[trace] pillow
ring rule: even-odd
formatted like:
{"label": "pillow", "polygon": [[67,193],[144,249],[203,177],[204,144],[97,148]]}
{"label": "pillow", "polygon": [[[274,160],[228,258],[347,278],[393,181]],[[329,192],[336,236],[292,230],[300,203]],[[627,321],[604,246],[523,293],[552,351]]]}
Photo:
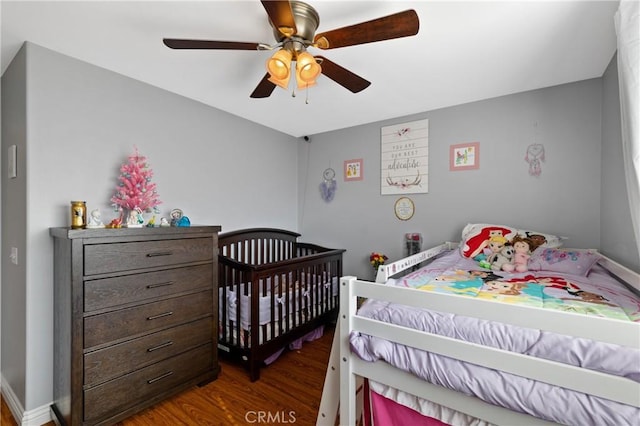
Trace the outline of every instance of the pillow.
{"label": "pillow", "polygon": [[533,253],[529,259],[528,268],[531,271],[547,271],[586,276],[594,264],[601,258],[597,252],[589,250],[567,250],[563,249],[539,247]]}
{"label": "pillow", "polygon": [[538,247],[559,248],[563,244],[562,240],[567,237],[561,237],[551,234],[542,233],[534,231],[528,230],[519,229],[518,232],[521,236],[529,238],[535,244],[535,248],[532,248],[532,253]]}
{"label": "pillow", "polygon": [[480,254],[487,245],[491,237],[504,237],[509,241],[518,234],[524,237],[527,237],[533,241],[533,246],[530,251],[533,251],[538,247],[549,247],[556,248],[562,246],[562,241],[560,237],[553,235],[529,230],[519,229],[512,227],[503,225],[483,224],[470,224],[465,226],[462,232],[460,251],[464,257],[472,258]]}
{"label": "pillow", "polygon": [[509,240],[516,235],[517,231],[515,228],[500,225],[482,224],[467,224],[463,230],[460,247],[460,251],[463,256],[468,258],[472,258],[480,254],[487,245],[491,237],[501,236]]}

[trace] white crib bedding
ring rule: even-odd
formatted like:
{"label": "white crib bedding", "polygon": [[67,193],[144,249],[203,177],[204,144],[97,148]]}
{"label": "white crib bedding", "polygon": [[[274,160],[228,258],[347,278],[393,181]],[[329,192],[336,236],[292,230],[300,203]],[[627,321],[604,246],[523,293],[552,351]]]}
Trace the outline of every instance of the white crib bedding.
{"label": "white crib bedding", "polygon": [[[285,314],[288,303],[289,314],[289,321],[292,322],[302,308],[307,310],[304,315],[308,318],[316,316],[322,310],[315,292],[330,290],[332,299],[339,295],[338,277],[332,277],[329,282],[327,276],[307,274],[303,276],[302,282],[298,282],[287,292],[280,292],[276,289],[279,284],[277,275],[275,285],[276,290],[273,295],[276,306],[281,306],[283,323],[287,319]],[[225,290],[219,292],[220,320],[224,317],[229,321],[236,321],[237,316],[238,302],[240,305],[240,322],[243,330],[249,330],[251,321],[251,295],[241,294],[239,300],[236,290],[237,286],[227,286]],[[266,284],[260,281],[259,314],[258,325],[263,326],[271,322],[272,309],[272,291],[271,280],[267,279]],[[267,335],[263,336],[261,331],[260,341],[267,341],[275,336]],[[223,316],[223,306],[227,307],[225,316]],[[274,313],[275,318],[280,319],[280,314]],[[241,289],[245,288],[245,284],[240,284]],[[270,331],[270,327],[261,327],[261,330],[266,328]],[[286,282],[282,278],[279,282]],[[226,303],[223,302],[226,294]],[[291,273],[289,279],[291,283]]]}
{"label": "white crib bedding", "polygon": [[[562,424],[633,424],[640,416],[638,408],[540,382],[401,345],[355,332],[350,338],[351,348],[360,358],[369,361],[382,360],[431,382],[476,397],[493,404]],[[615,345],[558,335],[502,324],[373,300],[369,300],[360,308],[359,315],[477,343],[617,375],[640,382],[640,349],[622,347]],[[564,274],[554,274],[569,283],[570,290],[576,292],[575,288],[592,292],[606,288],[607,305],[584,308],[585,313],[595,315],[627,316],[627,320],[638,320],[639,299],[610,277],[595,268],[594,277],[575,277]],[[464,283],[459,286],[453,285],[458,293],[468,292],[474,265],[470,259],[462,259],[456,251],[429,265],[426,269],[411,274],[394,283],[398,285],[416,284],[419,276],[426,281],[412,287],[425,287],[429,291],[443,291],[444,286],[452,286],[452,282],[445,278],[450,271]],[[548,302],[550,310],[576,306],[582,309],[583,301],[568,300],[567,304],[549,298],[540,302]],[[536,274],[529,273],[508,275],[508,280],[534,282]],[[550,287],[554,296],[559,289]],[[433,276],[442,279],[434,283]],[[609,285],[618,286],[613,290],[609,289]]]}
{"label": "white crib bedding", "polygon": [[[258,339],[258,343],[263,344],[291,330],[283,325],[287,323],[293,324],[295,313],[282,319],[283,329],[276,325],[272,328],[269,322],[262,325],[258,328],[259,334]],[[248,326],[241,328],[240,336],[236,339],[233,340],[237,342],[239,346],[244,347],[246,341],[249,348],[251,347],[251,341],[250,339],[251,333]],[[225,325],[226,336],[234,336],[237,330],[232,322]]]}

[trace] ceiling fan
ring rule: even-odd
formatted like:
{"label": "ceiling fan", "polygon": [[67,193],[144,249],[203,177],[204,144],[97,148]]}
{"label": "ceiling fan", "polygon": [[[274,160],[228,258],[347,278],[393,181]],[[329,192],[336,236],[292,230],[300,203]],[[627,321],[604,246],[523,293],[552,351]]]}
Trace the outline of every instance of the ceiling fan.
{"label": "ceiling fan", "polygon": [[163,41],[166,46],[173,49],[260,50],[277,50],[267,62],[267,72],[250,96],[252,98],[265,98],[271,95],[276,86],[287,88],[292,73],[291,66],[292,61],[296,61],[296,81],[300,89],[314,85],[317,76],[321,73],[352,92],[357,93],[368,87],[370,82],[322,56],[313,56],[307,52],[308,46],[325,50],[416,35],[419,29],[419,22],[417,14],[414,10],[408,10],[357,24],[315,34],[319,24],[319,15],[313,7],[301,1],[277,0],[260,0],[265,9],[277,43],[270,45],[262,43],[164,38]]}

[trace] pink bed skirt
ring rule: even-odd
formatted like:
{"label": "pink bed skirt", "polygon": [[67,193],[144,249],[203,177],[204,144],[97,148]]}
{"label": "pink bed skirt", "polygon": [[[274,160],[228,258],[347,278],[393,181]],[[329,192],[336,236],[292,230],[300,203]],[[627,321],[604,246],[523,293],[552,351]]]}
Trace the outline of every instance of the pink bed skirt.
{"label": "pink bed skirt", "polygon": [[[407,425],[418,426],[447,426],[446,424],[437,419],[426,416],[414,410],[385,397],[369,389],[368,383],[365,379],[365,396],[369,394],[369,400],[365,398],[363,418],[365,419],[364,426],[403,426]],[[372,424],[367,420],[372,418]]]}

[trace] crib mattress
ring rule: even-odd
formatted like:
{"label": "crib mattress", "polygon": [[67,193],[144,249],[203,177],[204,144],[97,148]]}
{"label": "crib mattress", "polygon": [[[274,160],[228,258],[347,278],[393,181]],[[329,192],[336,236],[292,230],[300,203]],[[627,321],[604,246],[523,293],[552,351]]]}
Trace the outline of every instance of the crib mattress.
{"label": "crib mattress", "polygon": [[[293,317],[297,314],[292,314],[282,319],[283,327],[277,326],[271,327],[269,322],[258,328],[258,344],[261,345],[281,335],[284,335],[291,330],[283,326],[287,323],[292,324],[294,320],[298,319]],[[248,326],[245,328],[243,327],[241,332],[237,339],[235,338],[235,334],[237,330],[234,326],[233,320],[224,327],[226,331],[225,335],[230,337],[234,336],[234,341],[238,344],[236,346],[245,347],[245,341],[247,349],[251,347],[251,333]],[[225,347],[225,342],[220,341],[220,344]],[[300,324],[299,320],[296,324]]]}

